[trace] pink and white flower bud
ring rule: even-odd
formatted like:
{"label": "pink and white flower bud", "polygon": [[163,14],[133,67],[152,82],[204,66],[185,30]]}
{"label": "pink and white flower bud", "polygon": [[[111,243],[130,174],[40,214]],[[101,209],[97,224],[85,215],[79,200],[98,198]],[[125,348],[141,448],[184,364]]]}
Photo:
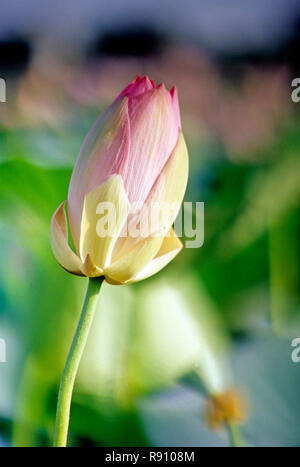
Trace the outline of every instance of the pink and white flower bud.
{"label": "pink and white flower bud", "polygon": [[[57,260],[64,268],[72,273],[91,277],[104,276],[108,282],[117,284],[132,282],[148,277],[161,269],[176,256],[183,246],[172,228],[186,189],[188,174],[188,155],[181,129],[180,115],[176,87],[169,92],[162,83],[158,87],[147,77],[142,78],[138,77],[126,87],[115,100],[99,117],[85,139],[72,174],[67,201],[69,221],[76,252],[69,247],[67,240],[67,221],[63,202],[53,216],[51,224],[52,247]],[[130,236],[130,225],[141,223],[147,217],[153,205],[171,206],[171,215],[165,216],[166,222],[159,221],[152,225],[148,235],[143,234]],[[114,225],[107,236],[97,234],[103,213],[102,207],[110,204],[115,208]]]}

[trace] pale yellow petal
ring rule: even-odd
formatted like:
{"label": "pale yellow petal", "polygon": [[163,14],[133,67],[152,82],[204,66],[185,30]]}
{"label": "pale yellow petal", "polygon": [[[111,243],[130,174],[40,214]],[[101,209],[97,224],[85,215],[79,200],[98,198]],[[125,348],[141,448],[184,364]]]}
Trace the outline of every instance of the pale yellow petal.
{"label": "pale yellow petal", "polygon": [[81,269],[82,262],[79,258],[73,251],[68,244],[68,229],[66,216],[64,208],[65,204],[65,200],[57,209],[54,214],[51,221],[51,244],[53,252],[57,260],[63,268],[72,273],[79,275],[83,275]]}
{"label": "pale yellow petal", "polygon": [[82,270],[85,276],[86,275],[88,277],[98,277],[103,275],[103,271],[94,264],[91,259],[89,255],[90,254],[88,254],[82,266]]}
{"label": "pale yellow petal", "polygon": [[180,252],[183,246],[180,240],[177,236],[172,227],[169,236],[165,237],[160,249],[154,259],[147,264],[136,276],[128,281],[128,283],[131,283],[145,279],[155,274],[165,267],[170,261],[174,259],[176,255]]}
{"label": "pale yellow petal", "polygon": [[132,248],[123,255],[122,255],[104,270],[105,277],[107,277],[108,282],[114,283],[124,283],[130,280],[131,278],[136,276],[152,259],[160,249],[163,239],[159,237],[149,237],[144,239],[133,241],[131,244]]}
{"label": "pale yellow petal", "polygon": [[124,188],[121,176],[117,175],[113,175],[86,195],[84,201],[81,226],[80,239],[80,255],[83,262],[89,254],[89,260],[99,269],[103,269],[110,264],[112,251],[116,241],[127,218],[129,207],[129,203]]}

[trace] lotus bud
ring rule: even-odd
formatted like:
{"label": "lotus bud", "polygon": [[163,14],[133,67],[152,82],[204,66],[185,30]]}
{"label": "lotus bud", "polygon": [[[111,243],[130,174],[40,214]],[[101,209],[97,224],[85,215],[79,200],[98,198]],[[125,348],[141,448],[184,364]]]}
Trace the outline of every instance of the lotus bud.
{"label": "lotus bud", "polygon": [[[99,117],[85,139],[73,171],[70,183],[67,202],[63,202],[54,213],[51,223],[51,241],[54,255],[63,268],[74,274],[91,277],[104,276],[106,281],[113,284],[131,283],[149,277],[160,270],[173,259],[182,248],[182,244],[172,227],[181,205],[187,184],[188,172],[188,153],[182,133],[176,87],[169,92],[162,83],[158,86],[146,77],[142,78],[138,77],[129,84],[106,110]],[[68,243],[68,227],[65,209],[66,204],[71,233],[76,252],[72,250]]]}

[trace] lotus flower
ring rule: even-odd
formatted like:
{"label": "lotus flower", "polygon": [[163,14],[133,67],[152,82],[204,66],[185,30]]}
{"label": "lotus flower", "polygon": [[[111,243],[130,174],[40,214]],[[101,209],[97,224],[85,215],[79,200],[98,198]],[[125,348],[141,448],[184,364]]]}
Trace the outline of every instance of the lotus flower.
{"label": "lotus flower", "polygon": [[[188,175],[188,155],[181,129],[177,92],[175,86],[169,92],[163,84],[157,85],[147,77],[142,78],[138,77],[128,85],[114,101],[99,117],[85,139],[72,174],[69,188],[67,205],[70,228],[76,253],[71,248],[68,243],[68,227],[64,201],[56,210],[51,221],[51,241],[54,255],[63,268],[74,274],[91,277],[104,276],[106,281],[112,284],[130,283],[149,277],[160,270],[175,257],[182,248],[182,244],[172,228],[185,192]],[[154,206],[176,206],[169,214],[158,220],[147,234],[137,231],[136,235],[124,234],[125,227],[142,224],[149,207]],[[98,233],[99,221],[104,227],[103,209],[107,204],[115,206],[114,226],[106,236]]]}

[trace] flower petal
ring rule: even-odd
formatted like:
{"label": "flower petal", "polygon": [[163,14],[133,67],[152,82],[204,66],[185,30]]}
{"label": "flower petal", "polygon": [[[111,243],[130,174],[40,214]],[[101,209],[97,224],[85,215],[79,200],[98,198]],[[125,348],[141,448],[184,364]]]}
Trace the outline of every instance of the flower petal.
{"label": "flower petal", "polygon": [[80,239],[80,255],[83,262],[89,254],[89,259],[94,265],[102,270],[110,263],[113,248],[127,217],[129,209],[129,203],[124,188],[122,179],[120,175],[112,175],[112,176],[85,195],[82,217]]}
{"label": "flower petal", "polygon": [[125,187],[130,203],[143,203],[147,197],[155,181],[171,154],[175,146],[178,136],[178,126],[176,117],[173,108],[172,99],[170,94],[163,85],[131,98],[129,96],[128,108],[130,124],[130,158],[123,158],[122,165],[119,172],[124,180]]}
{"label": "flower petal", "polygon": [[178,92],[176,87],[174,85],[170,91],[170,94],[172,98],[173,108],[176,116],[179,129],[181,130],[181,119],[179,106],[178,97]]}
{"label": "flower petal", "polygon": [[103,275],[103,270],[102,270],[96,266],[95,265],[91,259],[89,254],[88,253],[83,264],[82,269],[83,273],[88,277],[98,277]]}
{"label": "flower petal", "polygon": [[[132,216],[128,222],[128,235],[124,237],[120,237],[116,243],[112,255],[112,263],[107,272],[114,280],[126,281],[137,275],[155,256],[159,250],[177,215],[180,208],[186,187],[188,175],[188,153],[182,133],[180,133],[176,146],[171,156],[153,187],[141,211],[137,214]],[[141,235],[134,238],[131,234],[134,230],[133,226],[139,225],[143,225],[145,218],[148,219],[148,231],[145,239]],[[157,216],[152,215],[153,210],[158,209],[165,204],[168,210],[167,215]]]}
{"label": "flower petal", "polygon": [[75,166],[70,183],[68,198],[68,205],[70,225],[73,239],[78,252],[81,223],[81,218],[84,199],[85,194],[89,192],[99,185],[111,175],[119,172],[120,167],[123,163],[123,160],[128,158],[130,139],[130,133],[128,115],[128,97],[125,96],[117,100],[103,112],[97,120],[85,139]]}
{"label": "flower petal", "polygon": [[126,254],[123,254],[104,270],[105,277],[108,277],[108,282],[121,284],[126,282],[137,275],[153,258],[160,249],[163,238],[150,237],[140,240],[132,240],[131,245],[131,249],[126,251]]}
{"label": "flower petal", "polygon": [[66,216],[64,208],[65,204],[65,200],[57,209],[54,214],[51,221],[51,243],[52,249],[57,260],[63,268],[72,273],[79,275],[83,275],[81,271],[81,267],[82,263],[78,256],[74,253],[68,244],[68,229]]}
{"label": "flower petal", "polygon": [[151,224],[151,233],[168,232],[177,216],[182,203],[186,188],[188,179],[188,173],[189,165],[187,148],[182,134],[180,131],[177,143],[172,154],[152,188],[145,203],[145,207],[151,212],[152,209],[156,209],[160,207],[166,207],[169,213],[167,217],[158,218],[156,224],[155,222]]}
{"label": "flower petal", "polygon": [[152,89],[154,86],[147,76],[146,76],[142,78],[138,75],[120,94],[118,97],[121,97],[126,95],[132,97],[136,97],[136,96],[145,92]]}
{"label": "flower petal", "polygon": [[[164,237],[171,227],[177,216],[185,193],[188,177],[188,154],[184,138],[180,131],[177,143],[172,154],[152,188],[141,210],[136,215],[131,215],[128,221],[128,231],[132,232],[132,226],[145,223],[144,218],[148,219],[148,236],[153,235]],[[119,250],[124,254],[126,250],[131,249],[132,240],[130,236],[129,237],[120,239],[117,244],[115,249],[114,254],[119,255]]]}
{"label": "flower petal", "polygon": [[170,228],[169,236],[165,237],[160,249],[154,259],[147,264],[136,276],[128,281],[128,283],[131,283],[145,279],[155,274],[165,267],[181,250],[183,246],[181,242],[175,233],[173,228]]}
{"label": "flower petal", "polygon": [[140,75],[137,75],[135,79],[125,87],[122,91],[117,97],[116,99],[120,99],[118,98],[128,95],[131,91],[136,83],[141,80],[141,79]]}

